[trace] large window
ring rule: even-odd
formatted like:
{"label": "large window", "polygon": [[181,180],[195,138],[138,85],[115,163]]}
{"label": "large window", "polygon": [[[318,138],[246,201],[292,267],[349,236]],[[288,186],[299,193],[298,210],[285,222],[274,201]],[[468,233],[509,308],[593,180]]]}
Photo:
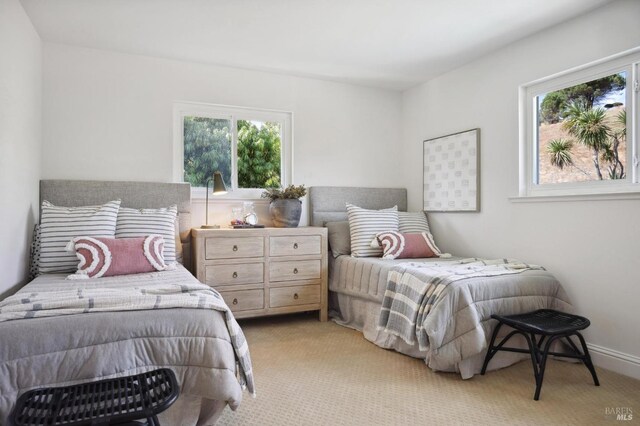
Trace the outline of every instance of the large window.
{"label": "large window", "polygon": [[179,103],[174,106],[175,157],[175,179],[191,183],[195,196],[203,194],[204,188],[215,171],[220,171],[227,187],[235,196],[246,197],[260,196],[258,189],[283,186],[289,183],[291,176],[291,113],[201,104]]}
{"label": "large window", "polygon": [[520,196],[571,195],[633,192],[640,191],[638,183],[638,145],[637,128],[639,111],[637,91],[639,52],[631,52],[550,77],[521,87],[521,137]]}

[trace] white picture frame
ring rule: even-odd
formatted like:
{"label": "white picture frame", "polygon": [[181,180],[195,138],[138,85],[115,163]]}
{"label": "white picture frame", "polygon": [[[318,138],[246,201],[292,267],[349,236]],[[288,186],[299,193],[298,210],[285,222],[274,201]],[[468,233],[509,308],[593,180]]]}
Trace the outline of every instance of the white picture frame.
{"label": "white picture frame", "polygon": [[480,212],[480,129],[476,128],[423,141],[423,210],[429,212]]}

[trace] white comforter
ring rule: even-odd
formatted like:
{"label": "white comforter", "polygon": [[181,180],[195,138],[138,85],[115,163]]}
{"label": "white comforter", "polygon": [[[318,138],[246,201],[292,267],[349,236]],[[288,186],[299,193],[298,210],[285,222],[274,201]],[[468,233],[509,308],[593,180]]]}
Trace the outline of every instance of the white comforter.
{"label": "white comforter", "polygon": [[218,301],[211,289],[201,284],[183,267],[177,270],[79,281],[65,280],[65,276],[55,275],[41,276],[14,295],[0,303],[0,393],[0,425],[4,422],[20,393],[36,387],[55,386],[127,375],[166,366],[174,370],[181,386],[181,397],[169,411],[189,401],[189,407],[172,418],[182,418],[188,425],[197,421],[209,424],[227,403],[234,409],[242,399],[241,381],[244,374],[250,392],[253,388],[250,359],[242,333],[223,302]]}

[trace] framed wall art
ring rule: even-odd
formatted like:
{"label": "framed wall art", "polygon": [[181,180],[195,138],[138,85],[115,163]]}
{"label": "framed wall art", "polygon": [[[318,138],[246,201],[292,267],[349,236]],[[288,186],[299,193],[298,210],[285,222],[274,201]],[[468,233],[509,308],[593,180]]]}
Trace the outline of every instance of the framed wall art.
{"label": "framed wall art", "polygon": [[423,141],[423,207],[424,211],[441,212],[480,212],[480,128],[473,129]]}

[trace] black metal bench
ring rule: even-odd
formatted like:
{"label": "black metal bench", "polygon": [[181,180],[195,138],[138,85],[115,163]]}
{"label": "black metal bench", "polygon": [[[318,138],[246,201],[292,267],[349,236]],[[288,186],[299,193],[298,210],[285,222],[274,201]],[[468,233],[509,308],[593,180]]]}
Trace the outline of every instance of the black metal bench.
{"label": "black metal bench", "polygon": [[[20,396],[10,418],[14,426],[44,426],[63,425],[68,426],[91,425],[159,425],[157,415],[173,404],[179,395],[179,389],[173,370],[164,368],[134,375],[62,387],[46,388],[31,390]],[[144,423],[136,422],[136,420],[147,419]]]}
{"label": "black metal bench", "polygon": [[[489,362],[498,351],[506,351],[524,353],[530,353],[532,361],[536,385],[534,400],[539,400],[547,359],[548,355],[580,359],[590,371],[595,385],[599,387],[599,382],[584,339],[579,330],[587,329],[591,322],[586,318],[549,309],[542,309],[529,313],[503,316],[499,315],[492,315],[498,322],[491,339],[481,372],[484,376]],[[516,334],[523,335],[528,344],[529,350],[516,348],[504,347],[505,343]],[[574,351],[573,353],[561,353],[549,351],[552,343],[559,339],[564,339]],[[505,324],[515,329],[507,334],[498,345],[494,346],[496,338],[501,327]],[[582,353],[570,337],[576,335],[582,345]],[[536,336],[540,336],[539,341]]]}

